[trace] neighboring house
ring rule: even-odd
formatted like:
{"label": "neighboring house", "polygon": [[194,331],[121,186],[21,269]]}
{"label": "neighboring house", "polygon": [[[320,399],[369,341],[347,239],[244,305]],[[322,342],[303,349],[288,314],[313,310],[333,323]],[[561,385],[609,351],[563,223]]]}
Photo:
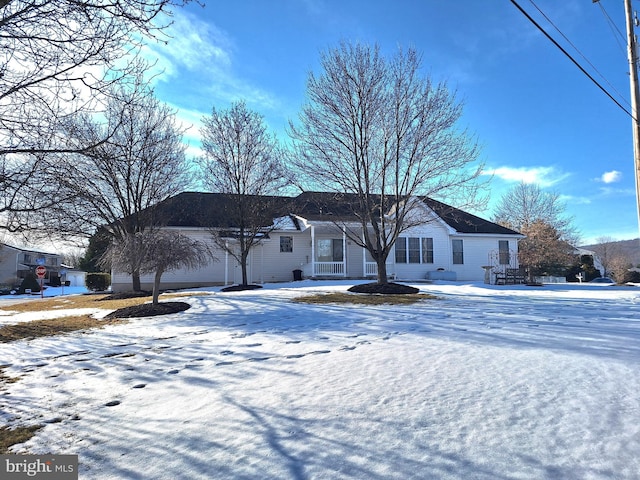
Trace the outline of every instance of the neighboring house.
{"label": "neighboring house", "polygon": [[600,276],[604,274],[602,273],[606,271],[598,255],[594,251],[580,247],[576,247],[574,251],[575,254],[581,256],[590,256],[593,258],[593,262],[594,268],[600,272]]}
{"label": "neighboring house", "polygon": [[[304,278],[348,278],[353,279],[376,278],[377,267],[366,251],[352,242],[345,233],[344,227],[356,232],[360,227],[348,204],[356,197],[330,193],[306,192],[294,198],[276,197],[280,213],[274,211],[266,225],[264,240],[250,252],[248,263],[249,283],[291,281],[295,278],[294,270],[300,270]],[[514,231],[429,198],[416,198],[415,214],[425,222],[404,232],[399,238],[388,259],[387,272],[394,280],[446,280],[495,282],[496,277],[508,269],[517,269],[517,242],[524,236]],[[162,203],[159,210],[166,227],[211,244],[211,229],[231,231],[233,227],[223,213],[227,204],[233,201],[233,195],[210,193],[184,192]],[[241,270],[235,259],[218,248],[215,252],[216,260],[199,270],[167,272],[162,277],[162,289],[231,284],[241,282]],[[117,291],[131,289],[131,276],[112,271],[112,290]],[[141,277],[143,288],[152,288],[152,275]],[[229,234],[229,245],[237,241]]]}
{"label": "neighboring house", "polygon": [[64,282],[66,286],[77,287],[84,287],[86,284],[86,272],[75,268],[71,266],[67,265],[61,264],[60,273],[61,281]]}
{"label": "neighboring house", "polygon": [[46,284],[59,281],[59,274],[61,266],[61,255],[30,249],[17,247],[6,244],[0,243],[0,286],[17,286],[21,283],[23,278],[30,272],[34,273],[37,266],[42,265],[46,267],[47,271],[44,280]]}

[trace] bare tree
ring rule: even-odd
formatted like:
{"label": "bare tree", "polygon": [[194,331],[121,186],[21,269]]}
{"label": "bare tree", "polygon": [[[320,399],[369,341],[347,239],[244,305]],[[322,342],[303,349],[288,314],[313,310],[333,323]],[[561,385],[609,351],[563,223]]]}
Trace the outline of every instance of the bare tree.
{"label": "bare tree", "polygon": [[521,232],[528,237],[518,243],[519,262],[528,269],[530,282],[534,275],[539,275],[546,271],[560,274],[561,270],[572,263],[571,257],[574,253],[574,246],[579,243],[579,236],[572,223],[572,218],[565,216],[565,206],[558,193],[543,191],[538,185],[521,182],[503,195],[499,202],[494,215],[495,222]]}
{"label": "bare tree", "polygon": [[480,167],[471,168],[480,153],[477,144],[467,131],[457,128],[462,112],[462,105],[444,83],[434,83],[431,78],[420,75],[421,59],[415,50],[399,51],[390,59],[383,58],[377,46],[343,43],[321,55],[322,73],[318,76],[310,73],[307,84],[307,101],[299,116],[299,125],[290,122],[290,133],[296,146],[296,172],[313,186],[319,185],[328,190],[356,196],[352,212],[359,222],[358,228],[352,228],[347,224],[340,225],[352,242],[366,249],[377,263],[379,284],[387,283],[386,260],[399,234],[415,224],[416,219],[411,213],[413,206],[409,199],[415,195],[435,196],[462,201],[468,207],[476,201],[477,179],[480,173]]}
{"label": "bare tree", "polygon": [[629,256],[619,250],[609,259],[609,269],[608,274],[612,276],[617,283],[621,284],[630,281],[630,269],[633,266]]}
{"label": "bare tree", "polygon": [[25,234],[31,230],[38,228],[39,224],[33,220],[34,215],[58,205],[62,200],[57,181],[51,181],[57,177],[57,170],[47,162],[43,161],[43,154],[18,156],[14,154],[0,155],[0,231]]}
{"label": "bare tree", "polygon": [[274,226],[272,221],[282,200],[274,196],[287,182],[283,159],[283,153],[275,136],[268,133],[263,117],[247,108],[243,101],[234,103],[228,110],[219,111],[214,108],[210,116],[203,118],[202,143],[205,155],[200,161],[204,184],[214,192],[228,194],[229,201],[224,203],[224,215],[228,221],[228,229],[212,229],[212,236],[217,245],[236,259],[241,266],[243,286],[248,284],[247,263],[249,252],[260,243]]}
{"label": "bare tree", "polygon": [[64,250],[61,254],[61,263],[67,267],[78,268],[81,262],[84,255],[84,250],[78,247],[72,247]]}
{"label": "bare tree", "polygon": [[7,0],[0,2],[0,154],[64,151],[68,148],[57,123],[71,113],[82,111],[91,106],[91,100],[98,92],[106,93],[109,86],[119,78],[128,74],[127,63],[115,63],[132,52],[141,44],[141,37],[162,37],[172,7],[186,4],[191,0],[87,0],[80,2],[73,0]]}
{"label": "bare tree", "polygon": [[195,269],[205,265],[213,258],[207,245],[203,243],[192,239],[187,236],[171,230],[147,230],[147,231],[130,234],[113,242],[102,257],[101,261],[104,266],[108,266],[116,270],[131,274],[136,270],[143,274],[154,274],[153,293],[153,304],[157,306],[159,298],[161,279],[165,272],[181,269]]}
{"label": "bare tree", "polygon": [[[188,182],[185,146],[182,140],[183,131],[177,126],[174,112],[155,98],[152,91],[139,84],[135,90],[114,90],[106,111],[106,123],[100,123],[92,117],[82,115],[69,125],[69,137],[75,147],[92,146],[81,153],[60,157],[58,164],[60,175],[60,187],[71,200],[56,210],[57,216],[49,215],[49,222],[56,221],[57,230],[72,235],[90,235],[99,230],[118,241],[162,223],[163,219],[156,217],[156,206],[163,200],[181,191]],[[139,272],[132,266],[133,290],[140,290]],[[96,139],[103,138],[105,131],[113,131],[107,141],[95,145]]]}
{"label": "bare tree", "polygon": [[615,239],[609,236],[603,236],[596,239],[596,245],[591,248],[598,258],[604,270],[602,276],[607,277],[614,269],[614,264],[619,264],[618,258],[623,256],[617,244]]}
{"label": "bare tree", "polygon": [[68,145],[61,125],[74,113],[93,111],[97,97],[108,93],[111,84],[129,76],[132,64],[121,59],[134,56],[144,37],[165,41],[163,32],[170,20],[171,8],[187,4],[190,0],[48,0],[0,0],[0,158],[3,166],[0,172],[0,230],[23,231],[31,226],[29,214],[46,209],[60,201],[50,166],[41,157],[52,152],[67,152],[76,148]]}
{"label": "bare tree", "polygon": [[540,221],[552,226],[560,235],[563,240],[569,241],[575,244],[577,240],[577,234],[572,224],[572,218],[565,215],[566,206],[560,199],[560,194],[553,192],[543,191],[539,185],[522,182],[512,188],[502,196],[495,210],[494,221],[498,223],[520,231]]}

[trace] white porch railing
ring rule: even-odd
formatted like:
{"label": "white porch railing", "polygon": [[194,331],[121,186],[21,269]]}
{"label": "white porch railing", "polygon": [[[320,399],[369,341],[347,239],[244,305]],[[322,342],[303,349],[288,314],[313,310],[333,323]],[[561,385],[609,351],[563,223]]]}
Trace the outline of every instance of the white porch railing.
{"label": "white porch railing", "polygon": [[[376,262],[365,262],[365,276],[377,276],[378,273],[377,264]],[[387,275],[395,275],[393,263],[386,263]]]}
{"label": "white porch railing", "polygon": [[314,276],[345,276],[344,264],[343,262],[314,262]]}
{"label": "white porch railing", "polygon": [[365,276],[377,276],[377,263],[373,262],[365,262]]}

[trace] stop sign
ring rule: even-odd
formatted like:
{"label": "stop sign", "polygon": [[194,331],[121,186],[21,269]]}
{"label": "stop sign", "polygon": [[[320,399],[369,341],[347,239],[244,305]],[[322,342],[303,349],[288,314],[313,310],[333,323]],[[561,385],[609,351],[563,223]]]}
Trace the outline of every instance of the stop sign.
{"label": "stop sign", "polygon": [[35,271],[38,278],[44,278],[46,274],[46,267],[41,265],[36,267]]}

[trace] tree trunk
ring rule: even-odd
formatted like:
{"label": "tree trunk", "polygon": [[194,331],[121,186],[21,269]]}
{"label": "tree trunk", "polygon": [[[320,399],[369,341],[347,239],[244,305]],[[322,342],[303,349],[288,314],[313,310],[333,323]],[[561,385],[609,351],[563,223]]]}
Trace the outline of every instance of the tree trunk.
{"label": "tree trunk", "polygon": [[380,285],[384,285],[388,283],[386,264],[386,258],[381,258],[380,256],[376,258],[377,268],[377,283]]}
{"label": "tree trunk", "polygon": [[163,271],[160,269],[158,269],[155,274],[154,279],[152,302],[153,305],[158,305],[159,301],[160,287],[160,282]]}
{"label": "tree trunk", "polygon": [[137,270],[132,273],[132,287],[134,292],[138,292],[142,290],[141,287],[140,272]]}
{"label": "tree trunk", "polygon": [[248,285],[248,275],[247,270],[248,272],[247,264],[248,254],[244,250],[241,254],[241,262],[242,281],[242,285]]}

